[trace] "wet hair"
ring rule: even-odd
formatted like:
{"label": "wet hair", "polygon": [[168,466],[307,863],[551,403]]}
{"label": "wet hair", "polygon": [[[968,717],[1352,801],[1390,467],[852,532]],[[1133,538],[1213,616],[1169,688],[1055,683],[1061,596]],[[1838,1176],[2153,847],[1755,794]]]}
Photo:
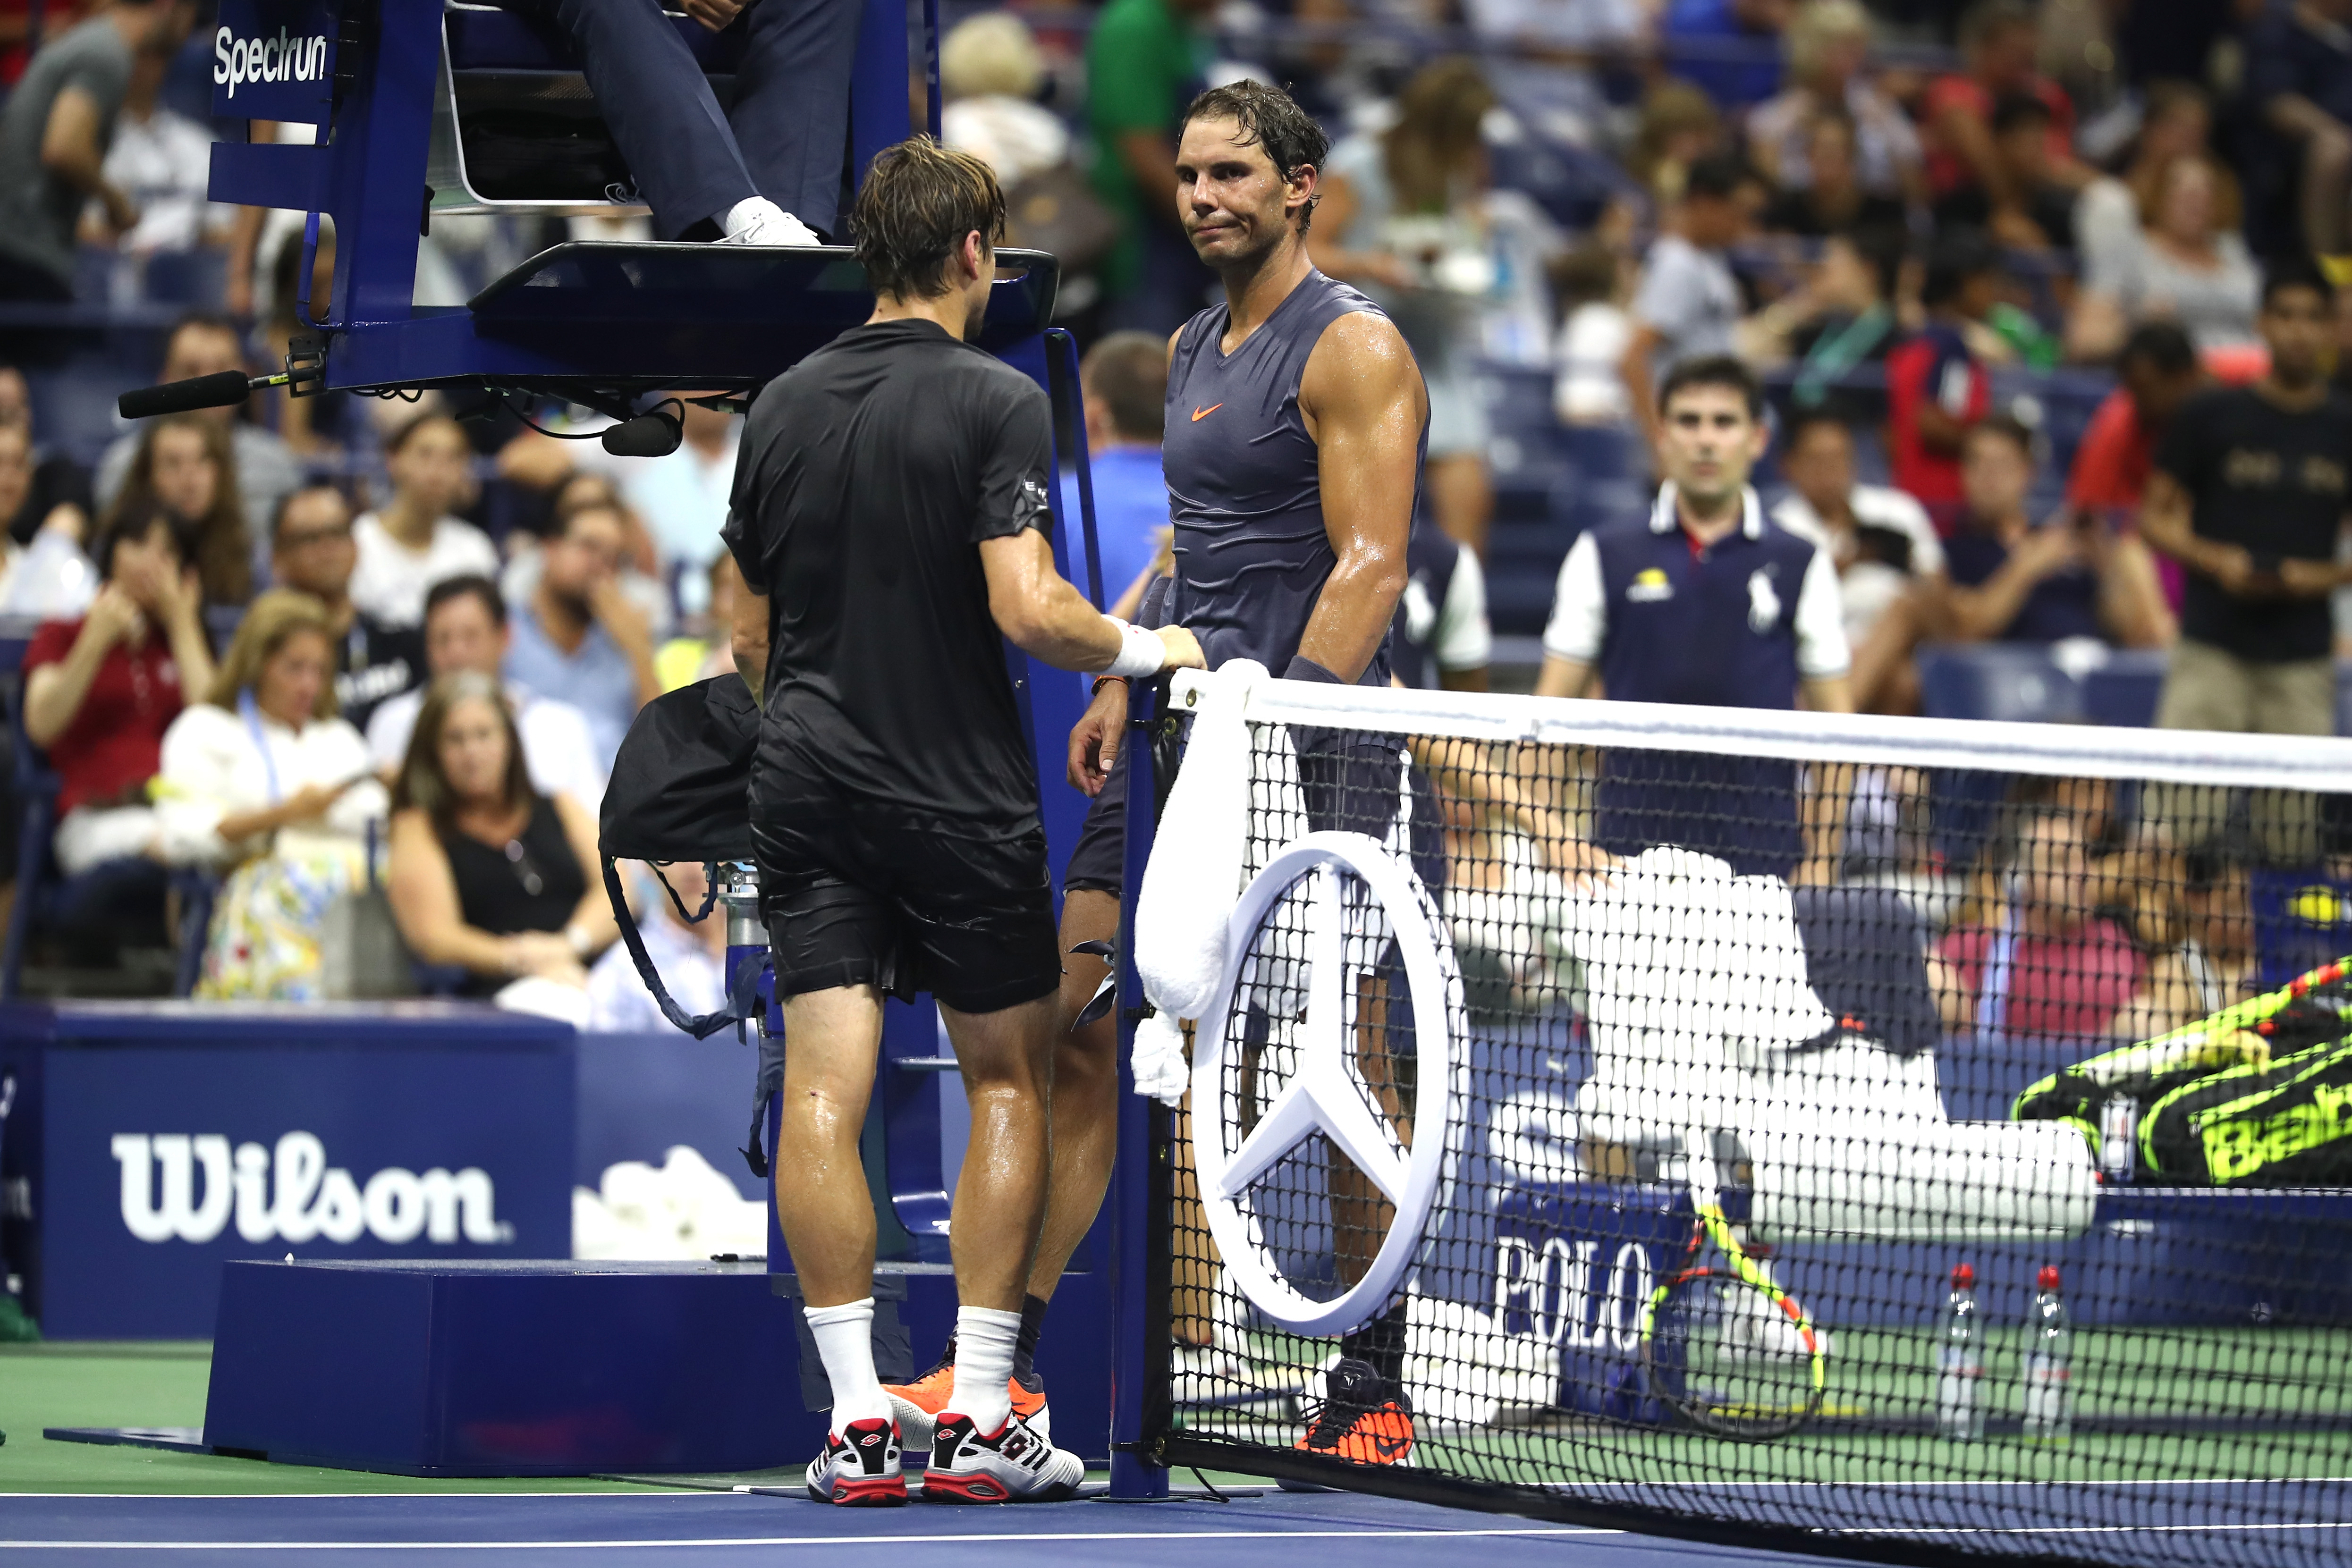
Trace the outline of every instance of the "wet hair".
{"label": "wet hair", "polygon": [[[1287,181],[1304,167],[1322,171],[1331,145],[1327,132],[1285,89],[1254,80],[1246,79],[1202,91],[1186,108],[1179,130],[1197,120],[1231,120],[1236,123],[1241,145],[1261,145],[1277,172]],[[1320,202],[1319,193],[1310,197],[1298,214],[1297,232],[1303,235],[1310,229],[1314,207]]]}
{"label": "wet hair", "polygon": [[1003,240],[1007,216],[1005,193],[987,163],[974,156],[948,147],[926,135],[917,135],[881,150],[871,162],[848,218],[857,259],[877,296],[898,299],[939,298],[950,292],[948,272],[966,236],[977,232],[990,253]]}

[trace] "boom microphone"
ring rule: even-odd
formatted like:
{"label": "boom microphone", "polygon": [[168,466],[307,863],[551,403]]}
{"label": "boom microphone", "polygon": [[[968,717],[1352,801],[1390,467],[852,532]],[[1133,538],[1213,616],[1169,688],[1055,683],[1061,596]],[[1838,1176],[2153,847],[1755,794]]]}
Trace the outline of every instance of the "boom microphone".
{"label": "boom microphone", "polygon": [[127,392],[118,398],[118,408],[123,419],[131,420],[243,403],[254,384],[269,384],[275,378],[250,379],[242,371],[233,370]]}

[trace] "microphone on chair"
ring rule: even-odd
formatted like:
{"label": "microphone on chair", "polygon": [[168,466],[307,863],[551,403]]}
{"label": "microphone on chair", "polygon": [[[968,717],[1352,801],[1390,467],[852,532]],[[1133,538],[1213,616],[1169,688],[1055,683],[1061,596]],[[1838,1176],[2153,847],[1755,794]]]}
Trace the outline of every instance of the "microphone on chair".
{"label": "microphone on chair", "polygon": [[248,378],[243,371],[234,370],[139,389],[120,394],[117,406],[122,418],[133,420],[209,408],[241,404],[254,388],[283,383],[285,377]]}
{"label": "microphone on chair", "polygon": [[615,456],[642,457],[664,457],[677,450],[682,441],[682,421],[677,417],[658,408],[611,425],[600,433],[603,448]]}

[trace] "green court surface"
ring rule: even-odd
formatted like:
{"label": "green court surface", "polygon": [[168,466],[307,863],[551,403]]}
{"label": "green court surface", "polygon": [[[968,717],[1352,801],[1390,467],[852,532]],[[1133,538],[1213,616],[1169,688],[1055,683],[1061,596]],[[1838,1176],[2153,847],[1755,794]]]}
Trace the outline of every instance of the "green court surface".
{"label": "green court surface", "polygon": [[0,1493],[177,1493],[236,1494],[630,1491],[652,1490],[604,1481],[537,1479],[435,1480],[133,1448],[52,1441],[41,1436],[46,1427],[202,1426],[211,1356],[208,1343],[66,1343],[0,1345]]}

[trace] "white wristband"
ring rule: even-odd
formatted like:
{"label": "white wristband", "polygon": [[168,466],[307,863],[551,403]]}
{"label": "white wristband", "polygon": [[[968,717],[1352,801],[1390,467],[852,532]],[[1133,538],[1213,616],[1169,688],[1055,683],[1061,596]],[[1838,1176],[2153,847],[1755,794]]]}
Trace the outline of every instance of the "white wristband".
{"label": "white wristband", "polygon": [[1168,662],[1165,644],[1156,632],[1106,615],[1105,620],[1119,631],[1123,642],[1118,653],[1103,674],[1122,678],[1133,678],[1157,674]]}

